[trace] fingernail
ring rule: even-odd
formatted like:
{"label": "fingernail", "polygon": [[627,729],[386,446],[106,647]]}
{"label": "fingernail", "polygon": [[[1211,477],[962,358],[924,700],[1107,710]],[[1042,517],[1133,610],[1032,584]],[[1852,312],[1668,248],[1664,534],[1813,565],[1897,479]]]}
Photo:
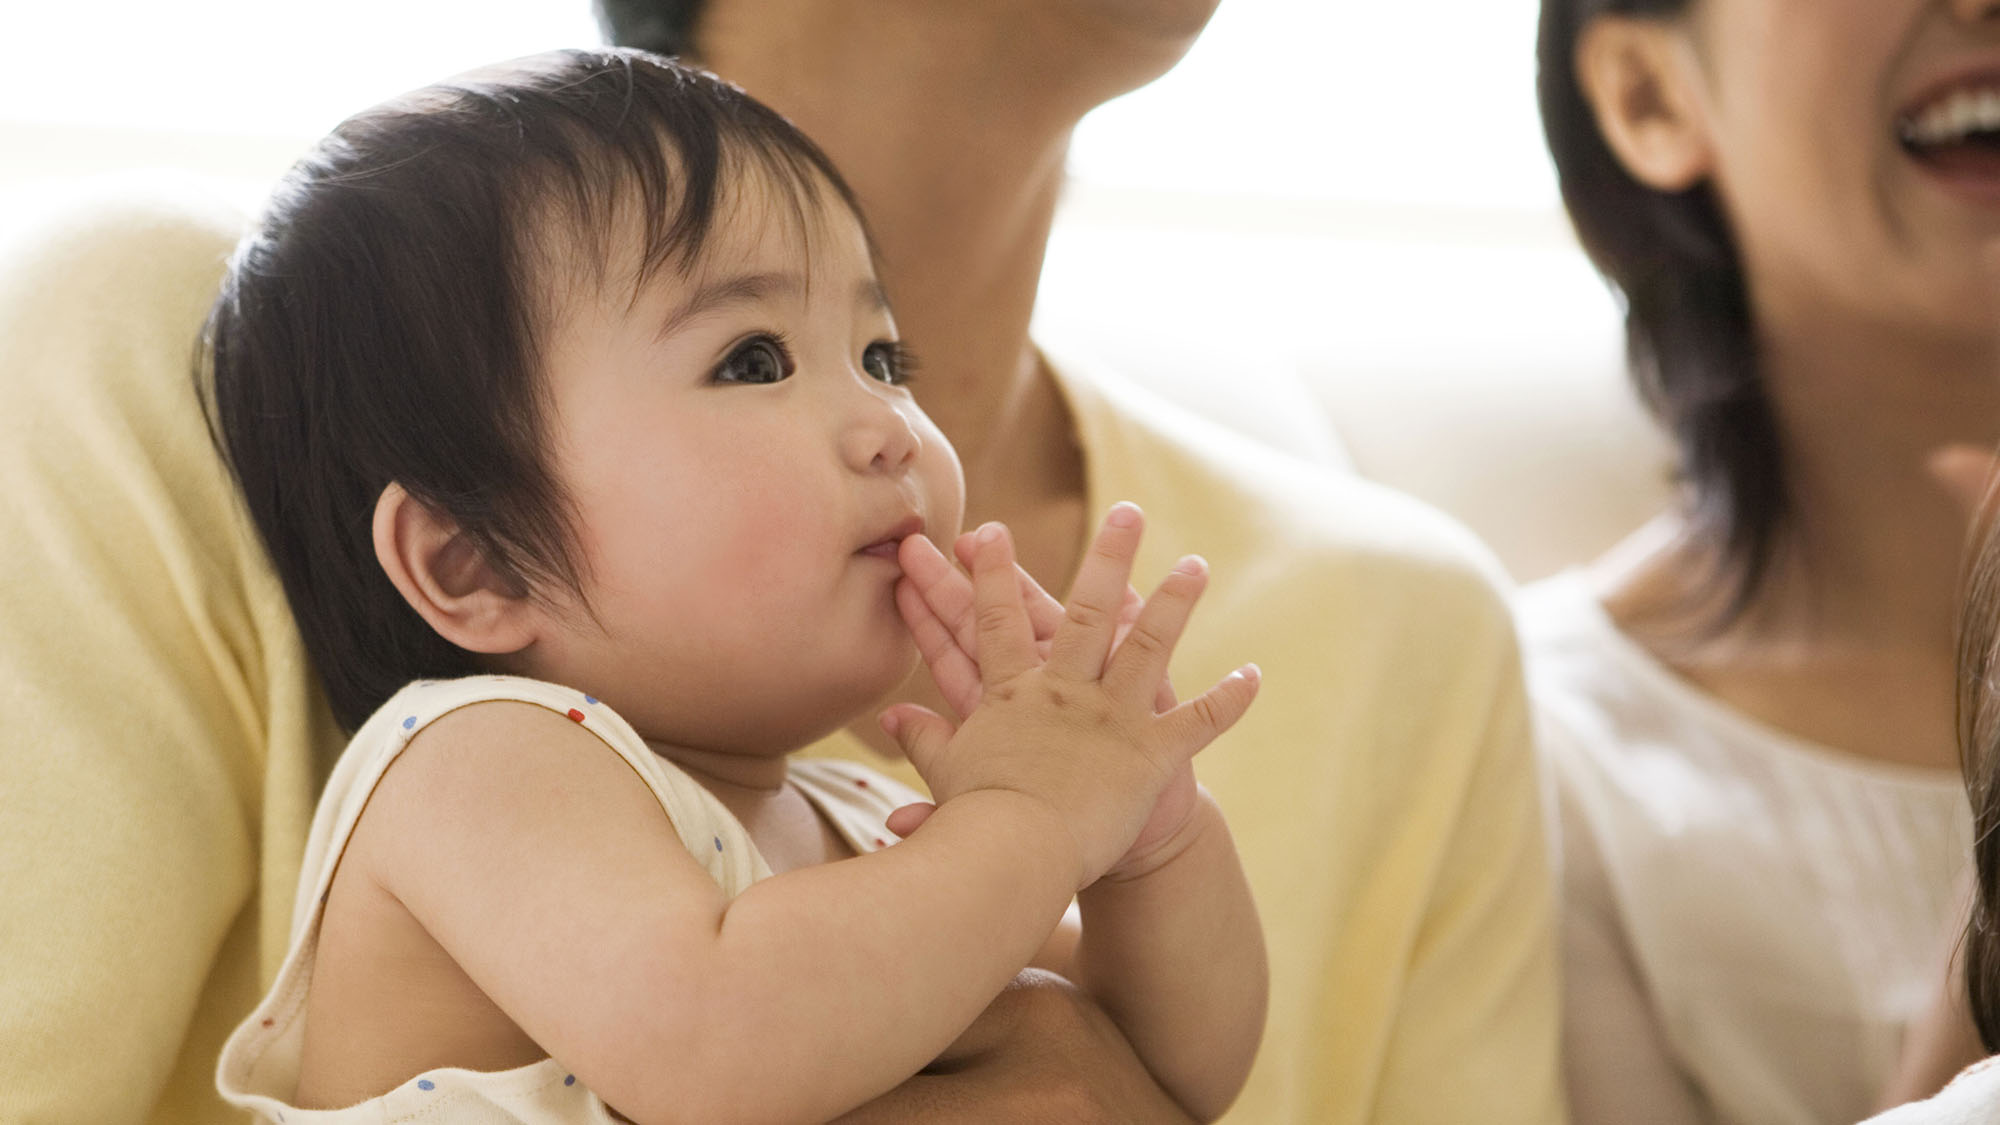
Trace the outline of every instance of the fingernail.
{"label": "fingernail", "polygon": [[1140,520],[1140,509],[1131,502],[1121,502],[1113,505],[1106,517],[1107,524],[1122,528],[1129,528],[1137,525]]}
{"label": "fingernail", "polygon": [[878,715],[878,723],[885,732],[893,738],[897,737],[900,724],[900,719],[895,711],[885,711]]}
{"label": "fingernail", "polygon": [[1177,573],[1193,576],[1199,576],[1207,570],[1207,565],[1205,559],[1198,555],[1185,556],[1176,563],[1174,570]]}
{"label": "fingernail", "polygon": [[996,522],[989,522],[982,525],[976,533],[976,541],[985,545],[990,545],[999,541],[1001,533],[1001,526]]}
{"label": "fingernail", "polygon": [[1233,673],[1233,675],[1255,685],[1261,681],[1261,667],[1253,662],[1244,665]]}

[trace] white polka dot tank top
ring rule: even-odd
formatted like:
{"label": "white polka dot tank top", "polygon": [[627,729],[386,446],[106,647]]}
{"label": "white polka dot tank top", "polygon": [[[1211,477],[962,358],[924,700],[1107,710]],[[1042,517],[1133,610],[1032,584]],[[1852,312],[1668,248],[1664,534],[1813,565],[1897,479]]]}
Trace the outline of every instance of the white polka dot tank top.
{"label": "white polka dot tank top", "polygon": [[[454,1068],[429,1070],[365,1102],[335,1110],[299,1109],[288,1102],[296,1087],[314,959],[324,902],[342,852],[374,787],[412,737],[435,719],[464,706],[491,701],[527,702],[567,716],[593,733],[645,781],[686,847],[731,899],[771,872],[739,822],[697,782],[651,750],[627,723],[603,703],[574,689],[520,677],[478,676],[457,680],[417,682],[395,695],[361,727],[337,763],[317,808],[298,887],[290,949],[268,994],[229,1037],[218,1064],[217,1085],[225,1100],[264,1121],[295,1125],[385,1124],[407,1122],[543,1125],[623,1121],[555,1058],[498,1073]],[[793,760],[790,778],[859,855],[880,849],[893,839],[884,825],[889,811],[923,797],[901,784],[857,764],[828,760]]]}

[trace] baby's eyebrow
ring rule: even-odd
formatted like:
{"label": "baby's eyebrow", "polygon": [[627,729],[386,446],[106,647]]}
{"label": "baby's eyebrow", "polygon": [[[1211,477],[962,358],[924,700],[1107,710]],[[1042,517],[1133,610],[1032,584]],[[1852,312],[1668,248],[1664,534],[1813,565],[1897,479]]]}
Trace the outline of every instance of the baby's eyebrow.
{"label": "baby's eyebrow", "polygon": [[760,301],[776,295],[797,293],[803,290],[804,283],[800,278],[786,274],[764,273],[745,275],[703,283],[672,313],[663,320],[655,338],[666,340],[695,318],[718,307],[735,303]]}
{"label": "baby's eyebrow", "polygon": [[856,303],[865,310],[872,312],[889,312],[890,308],[886,292],[877,279],[871,277],[859,282],[856,293]]}

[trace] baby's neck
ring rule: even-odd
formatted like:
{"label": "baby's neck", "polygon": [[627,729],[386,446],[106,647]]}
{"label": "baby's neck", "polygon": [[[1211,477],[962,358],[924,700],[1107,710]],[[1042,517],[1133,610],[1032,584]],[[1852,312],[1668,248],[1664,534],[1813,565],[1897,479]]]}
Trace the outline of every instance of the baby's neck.
{"label": "baby's neck", "polygon": [[741,824],[774,874],[846,857],[853,853],[835,829],[797,787],[788,783],[788,755],[762,755],[690,750],[651,742],[650,746],[701,784]]}
{"label": "baby's neck", "polygon": [[687,748],[648,739],[648,746],[655,752],[688,774],[725,804],[740,799],[750,801],[769,797],[783,789],[787,783],[789,754],[760,754]]}

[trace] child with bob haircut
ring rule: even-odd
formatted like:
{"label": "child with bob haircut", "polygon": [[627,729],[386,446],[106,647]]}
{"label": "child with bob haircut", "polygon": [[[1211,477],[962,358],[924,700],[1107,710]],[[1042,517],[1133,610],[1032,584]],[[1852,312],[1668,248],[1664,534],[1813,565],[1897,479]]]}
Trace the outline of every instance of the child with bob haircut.
{"label": "child with bob haircut", "polygon": [[[350,742],[313,821],[289,953],[269,994],[229,1040],[217,1071],[223,1096],[266,1120],[819,1121],[854,1109],[925,1068],[1025,965],[1068,974],[1112,1016],[1160,1084],[1194,1117],[1219,1116],[1243,1085],[1261,1033],[1267,987],[1261,933],[1228,829],[1187,762],[1247,710],[1259,680],[1249,664],[1191,702],[1173,705],[1166,665],[1206,579],[1202,561],[1186,558],[1143,603],[1126,585],[1142,524],[1130,504],[1112,508],[1063,608],[1015,567],[1007,530],[991,523],[954,544],[969,579],[931,545],[957,534],[964,490],[955,454],[908,394],[904,356],[854,200],[826,158],[784,120],[715,78],[638,51],[539,55],[427,88],[349,119],[294,169],[233,261],[207,334],[218,435]],[[875,706],[906,678],[919,651],[960,722],[902,703],[880,717],[930,787],[936,807],[871,770],[786,756]],[[1083,926],[1059,925],[1074,896]]]}

